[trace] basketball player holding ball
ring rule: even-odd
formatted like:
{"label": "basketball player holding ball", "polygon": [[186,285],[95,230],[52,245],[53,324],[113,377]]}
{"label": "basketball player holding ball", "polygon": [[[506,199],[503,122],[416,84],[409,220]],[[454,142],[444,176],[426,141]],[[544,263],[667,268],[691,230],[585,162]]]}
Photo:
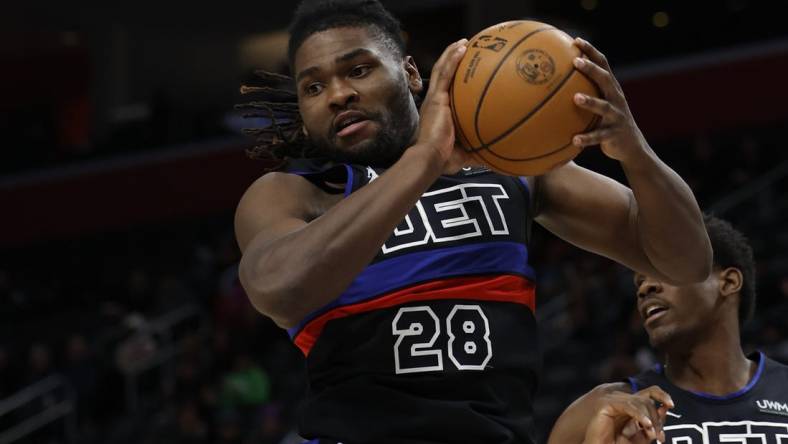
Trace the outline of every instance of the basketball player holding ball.
{"label": "basketball player holding ball", "polygon": [[[472,163],[466,150],[456,148],[449,93],[454,73],[465,50],[465,39],[449,45],[434,65],[426,95],[417,109],[424,86],[414,60],[405,54],[398,22],[376,0],[306,1],[299,6],[290,27],[289,55],[297,96],[296,120],[276,122],[256,154],[285,161],[277,172],[266,174],[248,188],[236,211],[236,235],[243,254],[238,274],[253,305],[287,331],[306,357],[309,387],[299,426],[300,434],[316,443],[535,443],[532,401],[541,364],[535,319],[534,273],[528,261],[529,224],[534,220],[569,242],[651,276],[678,284],[702,281],[710,271],[711,251],[700,211],[688,186],[654,154],[633,121],[623,96],[603,56],[587,42],[576,42],[588,59],[579,69],[595,81],[604,95],[598,99],[578,98],[577,106],[601,116],[598,128],[575,138],[578,146],[600,145],[604,153],[622,164],[632,189],[571,163],[538,177],[522,178],[500,175],[483,168],[463,168]],[[289,110],[295,105],[280,104],[278,109]]]}

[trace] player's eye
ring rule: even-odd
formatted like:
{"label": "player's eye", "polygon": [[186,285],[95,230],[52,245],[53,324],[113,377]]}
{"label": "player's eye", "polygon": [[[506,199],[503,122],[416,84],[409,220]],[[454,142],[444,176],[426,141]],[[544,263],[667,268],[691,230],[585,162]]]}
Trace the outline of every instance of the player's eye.
{"label": "player's eye", "polygon": [[352,68],[349,74],[350,78],[360,78],[365,76],[371,69],[372,68],[368,65],[357,65]]}
{"label": "player's eye", "polygon": [[323,85],[317,82],[312,82],[314,83],[307,84],[304,88],[304,93],[308,96],[314,96],[320,93],[323,89]]}

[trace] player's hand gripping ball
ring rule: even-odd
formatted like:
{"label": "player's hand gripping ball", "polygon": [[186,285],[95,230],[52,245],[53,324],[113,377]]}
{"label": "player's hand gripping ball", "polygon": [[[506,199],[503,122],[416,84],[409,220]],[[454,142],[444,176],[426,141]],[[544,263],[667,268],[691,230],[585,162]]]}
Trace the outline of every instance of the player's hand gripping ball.
{"label": "player's hand gripping ball", "polygon": [[469,41],[467,51],[459,65],[452,85],[451,98],[456,137],[459,144],[478,161],[502,173],[512,175],[540,175],[568,162],[582,150],[582,146],[573,144],[573,136],[588,132],[596,125],[598,118],[594,113],[578,106],[574,101],[575,94],[580,93],[593,97],[600,97],[596,84],[574,66],[573,60],[583,54],[569,35],[550,25],[533,21],[510,21],[487,28],[476,35]]}

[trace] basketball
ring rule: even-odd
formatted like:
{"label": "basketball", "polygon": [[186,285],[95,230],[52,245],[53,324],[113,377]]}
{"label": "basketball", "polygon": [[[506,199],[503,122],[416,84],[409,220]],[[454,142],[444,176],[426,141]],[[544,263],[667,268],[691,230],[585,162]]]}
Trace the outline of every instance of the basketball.
{"label": "basketball", "polygon": [[525,20],[505,22],[485,29],[468,41],[468,49],[458,67],[451,89],[451,100],[457,141],[478,161],[499,172],[510,175],[539,175],[566,163],[574,158],[583,149],[572,144],[573,136],[590,130],[596,125],[596,115],[577,106],[573,100],[574,94],[579,92],[596,97],[600,97],[596,85],[573,65],[574,58],[581,56],[581,52],[566,33],[548,24]]}

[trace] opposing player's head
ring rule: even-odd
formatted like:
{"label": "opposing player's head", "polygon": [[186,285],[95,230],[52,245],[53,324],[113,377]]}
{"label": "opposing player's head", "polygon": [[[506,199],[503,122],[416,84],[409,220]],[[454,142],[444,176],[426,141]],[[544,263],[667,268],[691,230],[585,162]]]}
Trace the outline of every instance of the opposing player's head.
{"label": "opposing player's head", "polygon": [[418,125],[418,113],[413,96],[422,89],[421,78],[412,58],[404,54],[405,46],[398,21],[376,0],[305,0],[299,7],[290,26],[289,57],[292,72],[295,76],[299,108],[308,138],[322,153],[339,161],[385,166],[394,163],[414,139]]}
{"label": "opposing player's head", "polygon": [[705,216],[705,224],[712,246],[714,255],[712,273],[703,281],[692,285],[674,286],[638,273],[634,277],[637,290],[638,310],[641,315],[652,346],[665,351],[677,344],[683,348],[701,342],[720,328],[740,328],[754,313],[756,295],[755,282],[755,264],[752,249],[744,235],[726,221],[712,216]]}

